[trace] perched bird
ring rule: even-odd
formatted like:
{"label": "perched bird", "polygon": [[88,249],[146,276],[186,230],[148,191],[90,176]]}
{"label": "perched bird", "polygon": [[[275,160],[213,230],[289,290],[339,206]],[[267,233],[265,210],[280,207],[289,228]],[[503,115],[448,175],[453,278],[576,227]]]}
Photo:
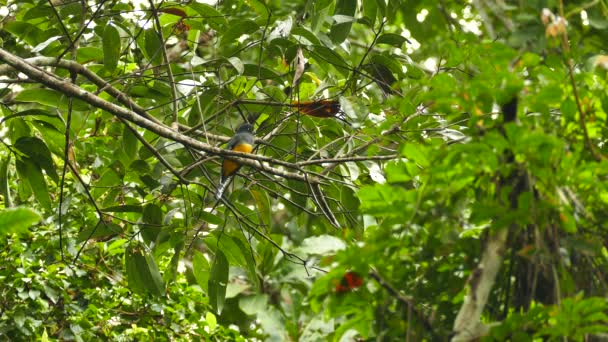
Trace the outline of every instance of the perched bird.
{"label": "perched bird", "polygon": [[[230,140],[226,148],[233,151],[251,153],[254,147],[255,138],[253,133],[254,129],[253,124],[245,123],[239,126],[234,136]],[[225,158],[222,160],[221,178],[216,191],[216,199],[220,200],[226,188],[234,176],[241,166],[238,162]]]}

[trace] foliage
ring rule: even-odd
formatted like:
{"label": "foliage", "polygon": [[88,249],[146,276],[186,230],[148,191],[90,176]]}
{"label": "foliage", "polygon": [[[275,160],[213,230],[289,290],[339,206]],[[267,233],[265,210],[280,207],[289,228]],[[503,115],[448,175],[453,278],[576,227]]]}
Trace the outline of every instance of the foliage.
{"label": "foliage", "polygon": [[[491,340],[571,337],[575,341],[608,332],[606,292],[608,261],[607,73],[608,2],[469,2],[378,0],[296,1],[224,1],[211,5],[195,2],[81,2],[28,0],[0,2],[0,60],[0,140],[0,212],[2,299],[0,335],[9,339],[113,340],[188,339],[348,340],[356,338],[386,340],[446,340],[466,296],[472,294],[480,260],[495,233],[508,230],[504,259],[480,320],[494,327],[484,338]],[[258,141],[254,156],[247,159],[221,202],[213,198],[225,152],[220,149],[244,120],[255,124]],[[45,71],[56,84],[7,60],[5,51]],[[349,290],[346,274],[363,277]]]}

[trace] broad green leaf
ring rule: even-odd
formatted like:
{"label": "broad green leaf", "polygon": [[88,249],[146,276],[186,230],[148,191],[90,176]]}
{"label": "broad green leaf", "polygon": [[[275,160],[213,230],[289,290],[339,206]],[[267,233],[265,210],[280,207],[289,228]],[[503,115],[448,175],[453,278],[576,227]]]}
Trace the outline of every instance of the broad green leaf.
{"label": "broad green leaf", "polygon": [[208,285],[210,273],[210,267],[209,263],[203,254],[199,251],[195,251],[193,257],[192,265],[193,273],[198,285],[202,288],[205,293],[208,293]]}
{"label": "broad green leaf", "polygon": [[268,303],[268,295],[264,294],[259,294],[261,295],[256,295],[244,297],[239,298],[239,308],[244,312],[249,315],[254,315],[267,309]]}
{"label": "broad green leaf", "polygon": [[404,42],[408,41],[407,40],[406,38],[398,34],[390,33],[386,33],[379,36],[376,42],[378,44],[386,44],[391,45],[398,48],[401,48]]}
{"label": "broad green leaf", "polygon": [[206,210],[201,210],[198,214],[203,222],[206,222],[207,224],[222,225],[225,221],[220,217],[210,212],[204,211]]}
{"label": "broad green leaf", "polygon": [[146,293],[146,289],[143,278],[140,273],[140,268],[142,263],[139,259],[143,259],[145,265],[145,259],[143,255],[140,250],[129,247],[125,252],[125,266],[128,283],[129,288],[134,292],[143,295]]}
{"label": "broad green leaf", "polygon": [[104,237],[121,234],[123,230],[120,226],[114,223],[98,221],[98,225],[90,227],[84,229],[77,235],[76,240],[79,243],[92,239]]}
{"label": "broad green leaf", "polygon": [[128,248],[125,255],[125,262],[127,273],[127,277],[129,282],[129,286],[135,293],[144,294],[149,293],[155,296],[164,296],[165,292],[165,286],[155,261],[152,256],[153,255],[146,254],[139,248]]}
{"label": "broad green leaf", "polygon": [[7,157],[0,160],[0,194],[4,200],[4,206],[7,208],[12,208],[13,204],[11,192],[9,185],[9,166],[11,159],[10,153]]}
{"label": "broad green leaf", "polygon": [[204,4],[195,2],[191,2],[188,7],[194,10],[206,21],[207,21],[212,28],[221,32],[225,31],[223,26],[227,25],[228,23],[225,15],[221,13],[211,6]]}
{"label": "broad green leaf", "polygon": [[161,207],[154,203],[149,203],[144,207],[143,211],[142,220],[145,224],[142,227],[141,232],[142,236],[146,242],[151,242],[155,241],[157,237],[161,230],[161,226],[163,222],[163,212]]}
{"label": "broad green leaf", "polygon": [[154,29],[146,29],[144,35],[145,43],[145,49],[147,53],[147,56],[150,62],[154,65],[158,65],[162,63],[162,53],[163,55],[162,47],[162,43],[158,34]]}
{"label": "broad green leaf", "polygon": [[98,62],[103,61],[104,55],[104,51],[100,48],[88,46],[78,47],[77,54],[77,62],[83,64],[90,62]]}
{"label": "broad green leaf", "polygon": [[321,45],[312,46],[312,50],[311,52],[314,58],[320,61],[328,63],[334,66],[340,73],[344,75],[348,74],[350,67],[343,57],[333,50]]}
{"label": "broad green leaf", "polygon": [[226,294],[225,298],[228,299],[234,298],[238,296],[244,292],[250,289],[252,287],[248,284],[243,282],[229,282],[226,290]]}
{"label": "broad green leaf", "polygon": [[220,249],[216,250],[216,252],[208,283],[209,297],[210,303],[217,314],[221,314],[224,304],[229,273],[229,265],[228,261]]}
{"label": "broad green leaf", "polygon": [[17,160],[16,165],[20,178],[23,182],[29,184],[30,188],[37,200],[44,209],[49,210],[51,209],[51,200],[45,180],[40,167],[29,159],[24,160]]}
{"label": "broad green leaf", "polygon": [[405,67],[407,67],[406,76],[412,79],[416,79],[417,80],[422,79],[425,75],[424,71],[417,66],[413,64],[409,64]]}
{"label": "broad green leaf", "polygon": [[105,67],[108,71],[112,72],[116,69],[120,55],[121,51],[121,44],[120,35],[116,27],[112,23],[108,23],[105,27],[102,40],[103,44],[103,59]]}
{"label": "broad green leaf", "polygon": [[10,120],[8,136],[10,137],[11,142],[16,143],[20,137],[28,137],[32,135],[31,133],[32,129],[28,124],[26,120],[18,118],[19,119]]}
{"label": "broad green leaf", "polygon": [[27,11],[23,16],[23,19],[29,22],[34,20],[31,19],[43,18],[46,19],[54,14],[52,8],[47,4],[43,2],[40,2],[34,6]]}
{"label": "broad green leaf", "polygon": [[274,71],[268,68],[264,67],[258,67],[257,64],[246,63],[242,66],[244,67],[242,74],[244,76],[256,77],[260,80],[273,79],[280,79],[280,75]]}
{"label": "broad green leaf", "polygon": [[370,21],[371,26],[373,27],[377,18],[378,8],[377,0],[363,0],[362,3],[363,13],[364,17],[367,17]]}
{"label": "broad green leaf", "polygon": [[[33,53],[39,53],[55,42],[62,38],[62,36],[53,36],[35,46],[32,50]],[[57,43],[53,46],[57,47],[60,45]]]}
{"label": "broad green leaf", "polygon": [[243,63],[239,58],[235,57],[231,57],[227,59],[229,63],[233,66],[236,71],[237,71],[238,75],[242,75],[244,71],[244,67]]}
{"label": "broad green leaf", "polygon": [[[207,247],[212,251],[216,252],[217,250],[221,250],[223,254],[227,259],[230,264],[246,267],[246,261],[244,255],[249,250],[242,250],[242,246],[238,245],[234,240],[238,241],[238,238],[234,238],[229,235],[220,233],[220,234],[210,234],[204,238],[204,242]],[[218,241],[218,235],[220,236]]]}
{"label": "broad green leaf", "polygon": [[211,312],[207,312],[205,316],[205,320],[208,325],[209,329],[212,331],[216,328],[217,324],[217,317]]}
{"label": "broad green leaf", "polygon": [[133,132],[129,128],[125,126],[123,129],[122,142],[121,140],[123,150],[127,156],[131,160],[138,158],[137,154],[139,141]]}
{"label": "broad green leaf", "polygon": [[371,57],[372,64],[376,64],[383,65],[389,69],[393,74],[398,75],[398,78],[401,78],[403,75],[402,66],[396,59],[389,56],[385,55],[376,54]]}
{"label": "broad green leaf", "polygon": [[407,182],[411,180],[413,176],[410,175],[406,166],[408,164],[401,161],[393,161],[386,164],[385,169],[388,183],[398,183]]}
{"label": "broad green leaf", "polygon": [[43,31],[34,25],[28,22],[20,21],[9,21],[3,25],[5,30],[10,33],[16,37],[25,41],[29,46],[34,46],[45,40],[45,35]]}
{"label": "broad green leaf", "polygon": [[[64,111],[68,110],[68,97],[61,93],[54,90],[48,89],[33,88],[31,89],[26,89],[18,93],[15,100],[23,102],[33,102],[48,106],[57,108]],[[90,106],[84,101],[77,99],[72,99],[72,106],[73,110],[82,111],[90,110]]]}
{"label": "broad green leaf", "polygon": [[154,295],[159,296],[165,296],[165,284],[163,280],[155,260],[152,254],[146,254],[145,257],[148,272],[146,286],[147,290]]}
{"label": "broad green leaf", "polygon": [[29,160],[33,163],[37,165],[42,169],[57,183],[59,182],[59,177],[56,171],[56,168],[51,155],[50,151],[44,142],[38,138],[34,137],[23,137],[18,139],[14,146],[22,153],[29,157]]}
{"label": "broad green leaf", "polygon": [[64,157],[65,137],[64,132],[59,131],[55,126],[48,122],[40,120],[34,120],[30,123],[35,126],[40,134],[41,134],[45,144],[47,145],[49,150],[58,157],[62,158]]}
{"label": "broad green leaf", "polygon": [[[321,45],[321,43],[317,36],[312,32],[306,28],[302,26],[294,27],[291,31],[291,35],[293,36],[305,38],[308,42],[309,43],[305,45]],[[298,43],[300,44],[304,44],[306,43],[298,39]]]}
{"label": "broad green leaf", "polygon": [[250,20],[237,20],[230,22],[228,30],[223,33],[221,37],[221,45],[225,46],[233,42],[243,35],[246,34],[250,35],[255,33],[259,29],[259,25],[255,22]]}
{"label": "broad green leaf", "polygon": [[17,208],[11,208],[0,211],[0,235],[4,236],[4,235],[12,233],[20,234],[26,231],[31,226],[41,220],[41,215],[31,208],[19,207]]}
{"label": "broad green leaf", "polygon": [[423,145],[410,143],[405,143],[401,149],[401,154],[410,160],[425,168],[431,165],[426,154],[428,153],[427,149]]}
{"label": "broad green leaf", "polygon": [[250,284],[252,284],[256,290],[260,290],[260,279],[258,275],[257,268],[256,260],[254,254],[254,252],[248,243],[248,242],[242,239],[235,238],[234,240],[235,244],[239,246],[239,248],[242,253],[246,263],[246,268],[248,277]]}
{"label": "broad green leaf", "polygon": [[[336,21],[336,23],[331,28],[329,35],[333,43],[338,44],[342,43],[348,36],[350,32],[352,25],[352,21],[345,21],[340,22]],[[357,5],[357,0],[337,0],[335,9],[334,14],[334,19],[338,15],[350,17],[354,17],[356,11]]]}
{"label": "broad green leaf", "polygon": [[258,191],[255,190],[251,192],[255,200],[258,210],[259,214],[262,219],[262,221],[269,225],[271,221],[272,217],[271,218],[272,213],[271,209],[270,200],[266,192]]}
{"label": "broad green leaf", "polygon": [[259,15],[260,19],[265,20],[267,19],[269,14],[271,14],[270,9],[269,11],[268,7],[263,1],[259,0],[246,0],[247,5],[249,6]]}

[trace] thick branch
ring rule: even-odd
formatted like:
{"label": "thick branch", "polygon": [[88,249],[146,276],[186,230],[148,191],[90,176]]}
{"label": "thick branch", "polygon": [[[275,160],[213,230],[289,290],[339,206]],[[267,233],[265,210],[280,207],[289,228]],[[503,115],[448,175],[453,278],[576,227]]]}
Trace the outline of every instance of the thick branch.
{"label": "thick branch", "polygon": [[456,333],[451,342],[462,341],[469,341],[487,334],[490,328],[479,320],[486,304],[491,290],[493,286],[498,272],[502,264],[505,248],[508,228],[501,228],[491,233],[480,263],[471,275],[468,281],[468,293],[465,297],[464,302],[455,320],[453,330]]}
{"label": "thick branch", "polygon": [[[126,94],[115,88],[105,80],[96,74],[77,62],[63,59],[58,60],[52,57],[32,57],[24,60],[25,62],[34,66],[51,66],[66,69],[79,74],[85,77],[99,88],[99,91],[104,91],[116,99],[122,104],[136,113],[156,123],[161,124],[163,123],[147,112],[146,109],[130,99]],[[216,135],[205,132],[198,131],[195,133],[203,135],[208,139],[215,141],[226,142],[231,138],[228,137]],[[4,75],[16,70],[9,64],[5,65],[0,65],[0,75]],[[178,128],[182,131],[190,132],[191,128],[180,123]]]}

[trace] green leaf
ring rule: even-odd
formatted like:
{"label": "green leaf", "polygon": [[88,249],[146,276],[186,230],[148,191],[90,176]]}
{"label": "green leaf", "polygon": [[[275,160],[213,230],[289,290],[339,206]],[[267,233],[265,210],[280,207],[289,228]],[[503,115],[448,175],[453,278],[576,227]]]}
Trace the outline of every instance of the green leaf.
{"label": "green leaf", "polygon": [[56,48],[60,45],[56,42],[63,37],[59,36],[54,36],[36,45],[32,50],[33,53],[39,53],[46,49],[47,47],[52,46]]}
{"label": "green leaf", "polygon": [[228,24],[227,20],[225,19],[225,15],[221,13],[211,6],[204,4],[195,2],[191,2],[188,7],[194,10],[207,21],[212,28],[222,33],[224,30],[223,26]]}
{"label": "green leaf", "polygon": [[144,259],[145,264],[145,259],[143,255],[139,249],[134,249],[130,247],[125,250],[125,264],[126,272],[128,283],[129,288],[134,292],[138,294],[143,295],[146,293],[146,289],[143,278],[140,273],[140,264],[142,264],[139,259]]}
{"label": "green leaf", "polygon": [[234,242],[238,245],[240,250],[242,253],[246,263],[246,268],[248,276],[249,282],[254,286],[256,290],[260,290],[261,286],[259,277],[257,272],[256,261],[251,248],[246,242],[241,239],[235,239]]}
{"label": "green leaf", "polygon": [[205,316],[205,320],[208,325],[209,329],[212,331],[216,328],[217,324],[217,317],[211,312],[207,312]]}
{"label": "green leaf", "polygon": [[227,59],[231,66],[233,66],[236,71],[237,71],[238,75],[242,75],[244,71],[244,67],[243,63],[239,58],[235,57],[231,57]]}
{"label": "green leaf", "polygon": [[123,150],[129,158],[129,160],[133,160],[137,158],[138,154],[137,155],[139,141],[133,132],[129,128],[125,126],[123,129],[122,142],[121,140]]}
{"label": "green leaf", "polygon": [[146,254],[145,259],[147,267],[147,272],[146,280],[148,280],[146,283],[146,287],[149,292],[156,296],[164,296],[165,292],[165,284],[163,280],[155,260],[151,254]]}
{"label": "green leaf", "polygon": [[95,47],[88,46],[84,47],[78,47],[77,54],[77,62],[81,64],[85,64],[89,62],[96,62],[103,61],[105,55],[103,50],[99,48]]}
{"label": "green leaf", "polygon": [[151,254],[144,255],[142,249],[138,248],[127,248],[125,255],[125,264],[127,272],[127,278],[129,282],[129,287],[135,292],[141,294],[151,293],[154,296],[164,296],[165,292],[165,286],[155,261]]}
{"label": "green leaf", "polygon": [[333,50],[321,45],[312,46],[312,53],[315,59],[316,59],[320,62],[328,63],[332,65],[343,75],[347,75],[351,68],[345,60],[338,53]]}
{"label": "green leaf", "polygon": [[400,161],[392,161],[387,163],[385,167],[386,177],[387,175],[387,181],[392,184],[406,182],[411,181],[412,177],[409,173],[407,167],[406,168],[407,163]]}
{"label": "green leaf", "polygon": [[142,211],[142,206],[140,205],[120,205],[118,206],[114,206],[101,209],[102,212],[132,212],[141,213]]}
{"label": "green leaf", "polygon": [[22,207],[11,208],[0,211],[0,235],[4,235],[12,233],[19,234],[23,233],[31,226],[41,220],[41,215],[33,209]]}
{"label": "green leaf", "polygon": [[[336,24],[332,25],[329,35],[333,43],[338,44],[342,43],[348,36],[350,32],[352,25],[352,21],[336,20]],[[338,0],[335,7],[334,16],[334,20],[337,15],[350,17],[354,17],[356,11],[357,5],[357,0]]]}
{"label": "green leaf", "polygon": [[229,273],[229,263],[222,251],[218,249],[216,252],[214,261],[211,269],[211,273],[208,281],[209,297],[210,302],[213,308],[218,315],[222,312],[224,304]]}
{"label": "green leaf", "polygon": [[267,19],[270,12],[267,6],[263,1],[259,0],[246,0],[247,5],[251,7],[260,17],[260,19],[265,20]]}
{"label": "green leaf", "polygon": [[44,209],[49,210],[51,209],[51,201],[46,182],[39,166],[31,161],[30,159],[16,161],[16,167],[21,180],[23,182],[28,184],[33,192],[37,200]]}
{"label": "green leaf", "polygon": [[387,33],[379,36],[376,42],[376,44],[386,44],[391,45],[398,48],[401,48],[404,42],[408,41],[407,40],[406,38],[398,34],[391,33]]}
{"label": "green leaf", "polygon": [[[296,27],[291,30],[291,34],[292,36],[305,38],[308,42],[309,43],[305,45],[321,45],[321,42],[313,32],[302,26],[297,26],[299,27]],[[299,44],[303,44],[306,42],[303,42],[299,39],[297,39]]]}
{"label": "green leaf", "polygon": [[142,227],[141,233],[144,241],[148,242],[154,242],[158,236],[160,232],[163,218],[163,212],[161,207],[154,203],[149,203],[144,207],[143,211],[142,220],[145,224]]}
{"label": "green leaf", "polygon": [[121,234],[123,231],[121,227],[115,223],[98,221],[97,225],[93,227],[89,227],[84,229],[77,235],[76,240],[79,244],[89,239],[105,237]]}
{"label": "green leaf", "polygon": [[59,131],[54,125],[48,122],[40,120],[35,120],[30,122],[37,128],[49,150],[58,157],[63,158],[64,156],[65,140],[65,136],[64,132]]}
{"label": "green leaf", "polygon": [[255,22],[251,20],[236,20],[230,22],[228,30],[223,33],[221,37],[221,46],[225,46],[233,42],[243,35],[246,34],[250,35],[254,33],[259,29],[259,25]]}
{"label": "green leaf", "polygon": [[258,67],[258,64],[244,63],[244,69],[242,73],[243,76],[247,76],[254,77],[258,78],[259,80],[276,79],[280,79],[280,75],[274,71],[265,67]]}
{"label": "green leaf", "polygon": [[220,249],[225,257],[227,258],[228,262],[234,265],[243,266],[243,267],[247,264],[243,254],[249,250],[243,250],[241,246],[234,242],[239,240],[226,234],[210,234],[204,238],[204,242],[207,247],[214,252]]}
{"label": "green leaf", "polygon": [[203,210],[202,210],[198,213],[200,216],[201,220],[209,224],[220,225],[224,223],[223,219],[217,215],[207,211]]}
{"label": "green leaf", "polygon": [[[33,88],[31,89],[26,89],[17,94],[15,98],[16,101],[37,103],[51,107],[54,107],[64,111],[68,111],[68,97],[61,93],[54,90],[48,89]],[[90,106],[84,101],[77,99],[72,99],[72,109],[78,111],[85,111],[90,110]]]}
{"label": "green leaf", "polygon": [[102,44],[103,48],[103,57],[104,65],[108,71],[112,72],[116,69],[120,55],[121,49],[121,42],[119,33],[116,27],[112,23],[108,23],[105,27],[103,34]]}
{"label": "green leaf", "polygon": [[4,204],[7,209],[13,206],[12,196],[10,192],[9,184],[8,179],[9,181],[9,167],[11,157],[10,153],[6,158],[2,158],[0,165],[0,195],[3,197],[5,204]]}
{"label": "green leaf", "polygon": [[242,297],[239,299],[239,308],[244,312],[249,315],[255,315],[267,309],[268,301],[268,295],[264,294],[256,295],[252,296]]}
{"label": "green leaf", "polygon": [[424,168],[429,167],[430,163],[426,155],[428,153],[426,148],[423,145],[410,143],[405,143],[401,149],[401,154],[405,157],[419,165]]}
{"label": "green leaf", "polygon": [[364,17],[367,17],[370,21],[370,26],[373,27],[377,18],[378,8],[377,0],[364,0],[362,1],[363,13]]}
{"label": "green leaf", "polygon": [[192,267],[194,276],[198,284],[203,290],[206,293],[208,293],[208,286],[210,271],[210,267],[209,263],[203,254],[199,251],[195,251],[194,253]]}
{"label": "green leaf", "polygon": [[[385,55],[376,54],[371,57],[371,63],[374,64],[382,65],[388,68],[393,74],[398,75],[398,78],[401,78],[403,75],[402,66],[396,59],[389,56]],[[409,71],[409,64],[408,69]]]}
{"label": "green leaf", "polygon": [[28,22],[20,21],[9,21],[3,25],[4,30],[10,33],[16,37],[21,39],[31,46],[34,46],[45,40],[46,36],[43,31],[34,25]]}
{"label": "green leaf", "polygon": [[28,156],[30,161],[37,165],[42,169],[57,183],[59,182],[59,177],[56,171],[56,168],[51,155],[50,151],[44,142],[38,138],[34,137],[23,137],[18,139],[14,146],[21,152],[27,156]]}
{"label": "green leaf", "polygon": [[149,29],[145,31],[144,38],[145,49],[147,53],[147,57],[153,65],[160,65],[162,62],[162,43],[158,34],[154,29]]}

